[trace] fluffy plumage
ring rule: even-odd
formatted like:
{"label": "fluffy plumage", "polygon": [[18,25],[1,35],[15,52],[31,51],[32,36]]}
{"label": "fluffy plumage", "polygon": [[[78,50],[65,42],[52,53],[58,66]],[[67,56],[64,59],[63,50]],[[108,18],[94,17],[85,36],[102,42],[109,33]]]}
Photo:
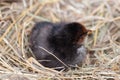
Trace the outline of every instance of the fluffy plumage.
{"label": "fluffy plumage", "polygon": [[[84,26],[79,23],[75,22],[69,23],[62,23],[64,22],[58,23],[44,22],[40,22],[36,24],[32,30],[30,37],[30,46],[37,60],[43,65],[50,68],[61,67],[66,67],[71,65],[73,66],[77,64],[82,64],[84,60],[87,53],[87,51],[85,47],[83,46],[82,42],[83,42],[86,35],[87,35],[88,31]],[[53,55],[49,54],[52,53]],[[60,60],[56,59],[59,58]],[[56,56],[57,58],[54,57]],[[50,52],[47,52],[48,51]]]}

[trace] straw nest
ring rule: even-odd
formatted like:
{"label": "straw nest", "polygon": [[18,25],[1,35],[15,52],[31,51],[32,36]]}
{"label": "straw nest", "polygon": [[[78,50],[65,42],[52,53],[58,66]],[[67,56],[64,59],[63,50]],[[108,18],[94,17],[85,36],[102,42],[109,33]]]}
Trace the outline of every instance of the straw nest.
{"label": "straw nest", "polygon": [[[120,0],[0,0],[0,80],[75,80],[73,79],[78,80],[78,79],[85,80],[120,80]],[[26,54],[30,54],[32,53],[29,47],[29,34],[34,24],[39,21],[49,21],[53,22],[66,21],[72,22],[73,21],[79,22],[83,24],[89,29],[93,30],[93,31],[92,35],[87,37],[85,41],[85,46],[90,50],[85,63],[82,67],[78,67],[78,68],[74,70],[70,70],[66,72],[61,71],[59,72],[52,69],[46,68],[40,64],[32,57],[27,57]]]}

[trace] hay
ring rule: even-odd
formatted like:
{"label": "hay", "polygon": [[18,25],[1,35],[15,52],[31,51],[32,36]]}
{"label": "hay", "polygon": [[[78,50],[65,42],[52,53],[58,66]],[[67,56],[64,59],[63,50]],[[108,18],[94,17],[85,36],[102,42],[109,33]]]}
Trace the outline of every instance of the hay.
{"label": "hay", "polygon": [[[1,0],[0,5],[0,80],[16,80],[14,79],[21,80],[53,80],[51,79],[60,80],[76,80],[80,79],[89,80],[119,80],[120,78],[120,8],[120,0],[25,0],[17,1],[19,0],[14,0],[15,2],[5,0]],[[63,21],[70,21],[68,22],[76,21],[82,23],[89,29],[93,30],[93,34],[92,35],[87,37],[85,41],[85,45],[89,50],[89,54],[87,57],[86,63],[81,67],[78,67],[78,68],[74,70],[70,70],[66,72],[59,72],[52,69],[46,68],[38,63],[33,57],[28,58],[25,54],[31,54],[31,51],[29,47],[28,39],[30,31],[34,24],[39,21],[46,21],[57,22],[62,20]]]}

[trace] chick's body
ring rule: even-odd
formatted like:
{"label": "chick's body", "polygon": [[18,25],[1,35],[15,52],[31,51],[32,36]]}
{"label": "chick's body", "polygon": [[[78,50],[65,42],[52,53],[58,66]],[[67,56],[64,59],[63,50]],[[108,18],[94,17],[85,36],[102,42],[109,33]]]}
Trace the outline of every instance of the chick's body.
{"label": "chick's body", "polygon": [[[58,23],[44,22],[40,22],[36,24],[32,30],[30,37],[30,41],[31,45],[30,46],[36,58],[42,65],[50,68],[61,67],[67,67],[63,64],[66,64],[68,66],[72,65],[73,66],[77,64],[82,64],[85,59],[87,51],[85,47],[82,44],[86,35],[87,35],[87,30],[84,26],[80,24],[75,22],[71,23]],[[81,42],[80,41],[78,45],[78,43],[79,39]],[[53,55],[49,54],[52,53]],[[50,52],[47,52],[48,51]],[[56,56],[53,56],[54,55]],[[61,61],[63,62],[60,62]]]}

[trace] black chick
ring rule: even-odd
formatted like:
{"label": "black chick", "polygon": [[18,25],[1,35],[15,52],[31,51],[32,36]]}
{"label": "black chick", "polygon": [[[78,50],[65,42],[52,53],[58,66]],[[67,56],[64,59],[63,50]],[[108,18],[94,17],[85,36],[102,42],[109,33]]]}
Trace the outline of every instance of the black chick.
{"label": "black chick", "polygon": [[86,48],[84,47],[82,43],[83,43],[84,39],[87,34],[89,30],[87,30],[84,26],[79,23],[75,22],[67,23],[62,22],[60,23],[43,22],[39,22],[34,26],[30,35],[30,46],[33,52],[33,53],[38,61],[44,66],[51,68],[62,67],[56,70],[61,70],[62,68],[66,68],[70,66],[75,66],[77,64],[82,64],[84,62],[87,52]]}

